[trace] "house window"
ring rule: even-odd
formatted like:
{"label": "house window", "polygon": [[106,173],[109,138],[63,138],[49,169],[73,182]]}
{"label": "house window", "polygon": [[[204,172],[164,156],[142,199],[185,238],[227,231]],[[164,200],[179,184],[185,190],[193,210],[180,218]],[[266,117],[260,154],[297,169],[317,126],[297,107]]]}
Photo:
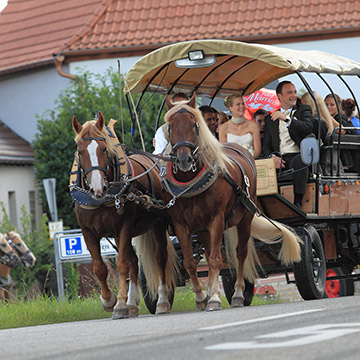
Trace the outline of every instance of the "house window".
{"label": "house window", "polygon": [[15,191],[12,191],[8,192],[8,198],[9,210],[9,214],[10,220],[13,226],[17,227],[17,220],[16,201],[16,196]]}
{"label": "house window", "polygon": [[31,218],[31,229],[34,230],[36,226],[36,212],[35,195],[35,191],[29,191],[29,206]]}

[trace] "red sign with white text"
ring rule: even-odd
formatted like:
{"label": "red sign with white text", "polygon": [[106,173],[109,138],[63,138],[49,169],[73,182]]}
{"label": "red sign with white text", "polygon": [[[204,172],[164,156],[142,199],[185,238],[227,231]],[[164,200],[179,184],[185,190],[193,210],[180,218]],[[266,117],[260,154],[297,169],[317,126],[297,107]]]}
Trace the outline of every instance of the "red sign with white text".
{"label": "red sign with white text", "polygon": [[263,88],[247,96],[243,97],[246,109],[244,116],[248,119],[252,120],[254,114],[257,110],[262,109],[270,113],[280,108],[280,103],[276,94],[275,90],[272,90]]}

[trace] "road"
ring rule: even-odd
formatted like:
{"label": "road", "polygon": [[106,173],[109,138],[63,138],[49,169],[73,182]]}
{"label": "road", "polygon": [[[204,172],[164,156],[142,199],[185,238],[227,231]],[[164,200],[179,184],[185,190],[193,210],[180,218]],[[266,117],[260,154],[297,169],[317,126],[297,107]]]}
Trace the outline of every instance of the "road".
{"label": "road", "polygon": [[360,296],[343,298],[316,300],[248,307],[237,309],[226,309],[215,312],[174,313],[160,316],[148,315],[136,318],[114,321],[109,319],[39,326],[25,328],[0,330],[0,339],[1,359],[28,359],[74,360],[79,359],[122,359],[173,359],[199,360],[206,359],[270,359],[343,360],[360,359]]}

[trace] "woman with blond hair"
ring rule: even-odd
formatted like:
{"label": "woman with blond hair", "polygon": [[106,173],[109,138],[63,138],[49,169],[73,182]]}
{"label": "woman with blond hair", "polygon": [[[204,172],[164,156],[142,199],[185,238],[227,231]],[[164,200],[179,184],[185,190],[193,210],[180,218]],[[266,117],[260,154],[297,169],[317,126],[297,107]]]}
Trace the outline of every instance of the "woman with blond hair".
{"label": "woman with blond hair", "polygon": [[220,143],[231,142],[237,143],[245,148],[255,157],[261,156],[261,144],[259,128],[255,122],[248,120],[244,117],[245,110],[246,108],[242,96],[237,94],[236,94],[225,97],[224,103],[229,109],[232,115],[231,119],[220,126],[219,131],[219,139]]}
{"label": "woman with blond hair", "polygon": [[[339,126],[339,123],[331,116],[327,107],[322,97],[317,93],[313,92],[316,102],[318,106],[320,118],[320,137],[324,142],[327,134],[331,134],[335,128]],[[311,95],[307,91],[301,98],[301,103],[304,104],[309,105],[311,108],[313,116],[313,132],[317,137],[318,133],[318,111],[314,100]]]}

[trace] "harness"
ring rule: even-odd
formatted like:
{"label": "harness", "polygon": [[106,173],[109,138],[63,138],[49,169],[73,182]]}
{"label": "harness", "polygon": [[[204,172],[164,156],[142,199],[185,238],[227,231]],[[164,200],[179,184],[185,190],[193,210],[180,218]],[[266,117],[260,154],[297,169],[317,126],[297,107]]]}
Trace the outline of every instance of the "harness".
{"label": "harness", "polygon": [[[99,170],[104,172],[107,177],[108,170],[99,166],[95,166],[83,171],[79,160],[79,155],[76,151],[70,177],[70,181],[69,185],[70,193],[74,201],[81,207],[87,210],[94,210],[102,206],[109,207],[115,206],[118,214],[121,215],[124,211],[124,206],[127,201],[132,201],[143,206],[148,209],[152,207],[163,209],[162,202],[153,199],[154,189],[154,182],[149,173],[156,164],[148,170],[141,163],[137,161],[146,171],[134,178],[134,170],[131,163],[125,153],[123,148],[119,143],[113,127],[118,121],[111,119],[108,126],[105,126],[106,131],[116,142],[116,151],[111,165],[108,161],[108,166],[112,166],[114,174],[114,181],[109,184],[110,185],[105,195],[102,199],[94,199],[91,193],[85,187],[86,174],[93,170]],[[151,195],[147,191],[137,179],[146,174],[148,174],[151,187]],[[84,140],[106,140],[103,138],[84,138]]]}
{"label": "harness", "polygon": [[[218,176],[218,171],[216,171],[216,162],[214,161],[212,168],[215,171],[209,171],[205,165],[195,178],[185,183],[179,182],[174,178],[173,174],[174,172],[173,163],[168,163],[166,170],[166,166],[161,167],[160,175],[162,180],[162,184],[165,190],[173,196],[173,197],[165,207],[169,208],[174,205],[178,197],[183,197],[188,198],[199,195],[208,189],[216,180]],[[166,174],[170,175],[167,178]]]}
{"label": "harness", "polygon": [[[226,173],[225,172],[224,177],[233,189],[237,196],[236,200],[231,211],[225,220],[227,225],[228,220],[233,216],[235,208],[241,203],[251,213],[249,214],[253,215],[260,210],[257,207],[257,206],[251,198],[249,190],[250,186],[250,182],[248,177],[243,167],[237,160],[232,157],[228,155],[228,156],[239,168],[242,174],[244,180],[241,188],[234,180],[231,176]],[[253,177],[256,185],[257,174],[256,169],[250,159],[243,153],[237,149],[232,147],[228,145],[224,145],[224,148],[234,151],[247,161],[252,171]],[[252,195],[254,197],[254,190]]]}

